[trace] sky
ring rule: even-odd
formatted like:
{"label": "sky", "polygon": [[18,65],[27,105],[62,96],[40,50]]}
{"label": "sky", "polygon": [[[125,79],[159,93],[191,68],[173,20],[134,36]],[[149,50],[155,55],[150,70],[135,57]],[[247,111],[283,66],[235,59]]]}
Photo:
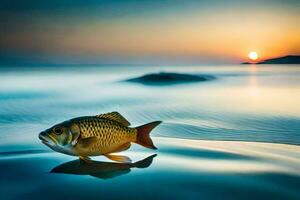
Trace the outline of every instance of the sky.
{"label": "sky", "polygon": [[256,51],[262,59],[287,55],[300,55],[300,0],[254,0],[250,1],[232,0],[221,1],[209,0],[120,0],[30,0],[23,1],[15,0],[0,0],[0,64],[176,64],[237,63],[247,60],[247,56],[250,51]]}

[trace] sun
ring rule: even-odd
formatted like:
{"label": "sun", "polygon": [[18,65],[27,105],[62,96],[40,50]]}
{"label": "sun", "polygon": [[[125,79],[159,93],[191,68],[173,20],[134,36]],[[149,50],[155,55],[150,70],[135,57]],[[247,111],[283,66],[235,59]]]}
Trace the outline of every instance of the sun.
{"label": "sun", "polygon": [[258,59],[258,55],[257,52],[253,51],[248,54],[249,59],[253,60],[254,61]]}

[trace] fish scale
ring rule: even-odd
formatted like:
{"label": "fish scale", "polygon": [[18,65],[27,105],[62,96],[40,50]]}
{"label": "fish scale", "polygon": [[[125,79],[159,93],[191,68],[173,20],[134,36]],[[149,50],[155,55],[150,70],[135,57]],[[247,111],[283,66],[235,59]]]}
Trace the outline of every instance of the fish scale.
{"label": "fish scale", "polygon": [[80,133],[82,138],[87,138],[91,137],[96,136],[98,140],[95,144],[90,147],[90,150],[94,152],[103,151],[103,148],[108,147],[113,147],[117,145],[124,144],[135,140],[137,131],[133,128],[126,127],[124,126],[122,127],[119,123],[108,120],[95,117],[89,117],[89,119],[79,120]]}

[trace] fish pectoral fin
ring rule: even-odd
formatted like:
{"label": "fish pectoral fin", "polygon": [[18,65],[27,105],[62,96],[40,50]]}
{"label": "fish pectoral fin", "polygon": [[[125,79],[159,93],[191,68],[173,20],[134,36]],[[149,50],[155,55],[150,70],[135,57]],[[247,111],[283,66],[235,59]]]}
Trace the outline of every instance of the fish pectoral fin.
{"label": "fish pectoral fin", "polygon": [[71,141],[71,145],[74,146],[76,145],[80,137],[80,129],[78,125],[74,123],[70,125],[70,128],[69,133],[70,133],[72,137],[70,138],[72,138]]}
{"label": "fish pectoral fin", "polygon": [[77,146],[78,145],[83,148],[87,148],[93,143],[97,141],[97,137],[93,136],[94,137],[83,138],[79,139],[79,141],[77,142]]}
{"label": "fish pectoral fin", "polygon": [[111,160],[118,162],[125,163],[131,163],[132,160],[128,157],[126,156],[119,155],[105,154],[104,156]]}

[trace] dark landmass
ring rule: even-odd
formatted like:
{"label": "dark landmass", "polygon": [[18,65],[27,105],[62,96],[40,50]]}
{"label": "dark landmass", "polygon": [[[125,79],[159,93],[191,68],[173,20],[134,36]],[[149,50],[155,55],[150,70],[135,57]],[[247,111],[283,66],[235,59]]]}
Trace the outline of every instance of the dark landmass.
{"label": "dark landmass", "polygon": [[139,77],[126,80],[127,82],[131,82],[140,83],[146,85],[152,85],[156,86],[161,85],[167,85],[178,84],[187,83],[198,82],[207,81],[215,79],[215,77],[210,75],[197,75],[187,74],[175,73],[159,72],[161,73],[157,73],[147,74]]}
{"label": "dark landmass", "polygon": [[298,55],[290,55],[282,57],[281,57],[270,59],[268,59],[264,61],[256,63],[246,62],[240,63],[243,64],[300,64],[300,56]]}

